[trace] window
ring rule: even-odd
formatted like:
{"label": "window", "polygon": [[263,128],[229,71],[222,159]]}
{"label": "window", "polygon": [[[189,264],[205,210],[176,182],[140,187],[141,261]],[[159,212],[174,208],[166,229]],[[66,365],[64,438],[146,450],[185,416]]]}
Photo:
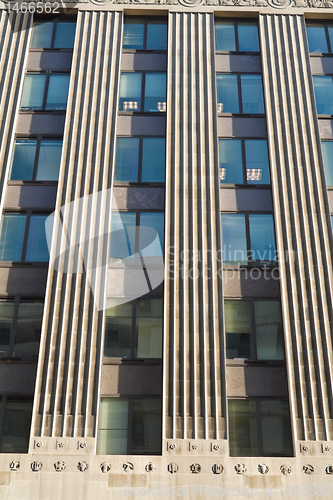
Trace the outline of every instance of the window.
{"label": "window", "polygon": [[264,114],[264,108],[262,82],[262,77],[258,74],[224,74],[220,73],[216,75],[217,89],[217,102],[218,112],[223,113],[232,113],[236,114],[240,113],[249,114]]}
{"label": "window", "polygon": [[111,263],[123,262],[130,263],[134,260],[134,256],[140,252],[140,256],[151,259],[151,263],[158,257],[157,263],[160,263],[160,258],[163,254],[164,244],[164,213],[160,212],[115,212],[112,216],[110,253]]}
{"label": "window", "polygon": [[166,73],[157,73],[125,72],[121,73],[120,87],[119,110],[122,111],[134,111],[157,112],[166,112]]}
{"label": "window", "polygon": [[125,18],[124,26],[123,45],[123,49],[150,50],[160,50],[167,51],[167,24],[166,20],[146,20],[138,18]]}
{"label": "window", "polygon": [[318,115],[333,115],[333,83],[332,76],[313,76],[314,89],[316,102],[317,111]]}
{"label": "window", "polygon": [[162,358],[162,333],[163,311],[163,298],[142,298],[123,303],[123,299],[112,298],[107,299],[104,356],[109,357],[136,358]]}
{"label": "window", "polygon": [[70,75],[67,74],[45,72],[43,73],[26,73],[21,103],[21,110],[65,110],[67,105],[68,91],[69,87]]}
{"label": "window", "polygon": [[2,219],[0,233],[0,261],[48,262],[49,258],[45,227],[45,222],[49,215],[32,213],[30,211],[25,213],[4,213]]}
{"label": "window", "polygon": [[72,49],[74,46],[74,42],[76,26],[76,22],[72,21],[63,21],[56,19],[52,20],[40,20],[34,22],[32,38],[30,48],[42,48],[63,49],[61,48]]}
{"label": "window", "polygon": [[241,214],[221,214],[222,228],[223,262],[227,265],[247,264],[256,265],[276,265],[276,255],[273,216],[270,214]]}
{"label": "window", "polygon": [[10,175],[10,180],[57,181],[59,176],[59,171],[62,148],[62,140],[56,139],[48,139],[40,137],[33,139],[16,139],[15,143]]}
{"label": "window", "polygon": [[326,182],[327,186],[333,186],[333,141],[323,141],[321,142],[323,158],[325,172]]}
{"label": "window", "polygon": [[99,423],[98,444],[98,454],[105,455],[161,455],[161,447],[162,435],[161,428],[162,420],[161,409],[162,405],[161,398],[153,397],[148,398],[132,397],[103,397],[101,399]]}
{"label": "window", "polygon": [[237,51],[256,52],[260,51],[259,47],[258,26],[256,22],[246,22],[222,20],[215,20],[215,41],[216,51]]}
{"label": "window", "polygon": [[225,315],[226,349],[226,355],[227,359],[236,359],[234,358],[265,360],[284,360],[284,343],[280,301],[276,300],[237,300],[227,299],[224,301]]}
{"label": "window", "polygon": [[290,420],[288,400],[268,399],[229,399],[228,404],[229,436],[230,455],[235,457],[240,456],[244,457],[257,456],[293,456]]}
{"label": "window", "polygon": [[165,138],[155,137],[118,137],[117,142],[115,170],[115,181],[124,182],[165,182]]}
{"label": "window", "polygon": [[307,32],[308,44],[310,53],[332,53],[333,39],[333,25],[321,22],[307,22],[306,28]]}
{"label": "window", "polygon": [[12,357],[30,360],[36,360],[38,356],[44,306],[42,301],[26,300],[17,298],[14,300],[0,299],[0,358],[8,358]]}
{"label": "window", "polygon": [[0,453],[28,453],[30,433],[32,410],[33,405],[32,400],[20,398],[2,397],[0,400]]}
{"label": "window", "polygon": [[267,140],[252,140],[230,139],[219,139],[219,149],[220,181],[221,184],[246,184],[250,185],[257,184],[270,184],[269,167],[267,144]]}

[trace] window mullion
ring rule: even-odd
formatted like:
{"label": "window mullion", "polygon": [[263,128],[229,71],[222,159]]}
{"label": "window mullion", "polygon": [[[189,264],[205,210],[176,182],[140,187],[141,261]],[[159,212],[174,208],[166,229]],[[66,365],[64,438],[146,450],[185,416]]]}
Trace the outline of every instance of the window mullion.
{"label": "window mullion", "polygon": [[25,262],[27,248],[28,236],[29,232],[30,220],[32,214],[32,210],[28,210],[25,212],[26,218],[26,223],[24,237],[22,246],[21,261],[21,262]]}
{"label": "window mullion", "polygon": [[247,182],[247,178],[246,161],[245,144],[245,140],[241,138],[242,159],[243,169],[243,184],[245,185],[249,184]]}
{"label": "window mullion", "polygon": [[141,72],[141,107],[140,111],[144,111],[145,109],[145,92],[146,74],[145,72]]}
{"label": "window mullion", "polygon": [[238,90],[239,108],[239,114],[243,114],[243,104],[242,99],[241,82],[241,75],[239,74],[237,74],[237,82]]}
{"label": "window mullion", "polygon": [[247,252],[247,264],[252,263],[253,259],[251,245],[250,227],[249,218],[249,214],[247,213],[246,212],[245,217],[246,234]]}
{"label": "window mullion", "polygon": [[259,456],[263,456],[263,449],[262,430],[261,410],[260,403],[260,399],[257,398],[256,400],[256,404],[257,424],[257,428],[258,446],[258,450]]}
{"label": "window mullion", "polygon": [[37,169],[39,158],[40,151],[41,145],[42,136],[41,135],[37,135],[37,142],[35,158],[33,170],[32,177],[33,182],[35,180],[36,180],[37,173]]}
{"label": "window mullion", "polygon": [[54,19],[53,24],[53,28],[51,41],[50,48],[54,48],[55,39],[57,26],[57,19]]}
{"label": "window mullion", "polygon": [[258,360],[257,359],[257,341],[256,334],[255,313],[255,300],[251,299],[250,300],[250,310],[251,334],[252,338],[251,339],[251,353],[252,359]]}
{"label": "window mullion", "polygon": [[9,353],[10,357],[13,357],[14,352],[15,338],[16,340],[17,325],[19,308],[20,300],[20,296],[16,296],[15,299],[14,304],[14,308],[12,322],[10,336],[10,340]]}
{"label": "window mullion", "polygon": [[50,71],[47,71],[46,74],[45,84],[43,100],[42,110],[45,110],[46,108],[47,96],[49,84],[50,76]]}
{"label": "window mullion", "polygon": [[4,395],[1,396],[3,397],[0,396],[1,405],[0,408],[0,449],[1,451],[3,433],[4,427],[5,413],[5,409],[7,401],[7,397]]}
{"label": "window mullion", "polygon": [[136,358],[135,352],[136,342],[136,333],[137,327],[136,329],[137,304],[137,300],[136,298],[133,302],[132,307],[132,319],[131,338],[131,357],[132,359]]}
{"label": "window mullion", "polygon": [[132,429],[133,423],[133,397],[129,397],[128,416],[128,420],[127,445],[127,454],[130,455],[132,454],[132,439],[133,433]]}

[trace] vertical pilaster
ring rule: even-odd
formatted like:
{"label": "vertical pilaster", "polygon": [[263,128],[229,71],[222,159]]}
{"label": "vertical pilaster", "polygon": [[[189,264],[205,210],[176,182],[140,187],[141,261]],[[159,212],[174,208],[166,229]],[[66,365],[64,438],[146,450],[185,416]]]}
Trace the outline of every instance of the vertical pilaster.
{"label": "vertical pilaster", "polygon": [[293,431],[295,440],[333,440],[332,416],[333,362],[332,344],[333,322],[332,300],[333,294],[332,252],[333,246],[317,116],[308,51],[304,17],[299,15],[260,15],[260,30],[267,123],[277,247],[279,251],[281,294],[285,336],[285,344]]}
{"label": "vertical pilaster", "polygon": [[217,125],[214,35],[214,14],[198,13],[169,13],[169,24],[167,114],[166,215],[165,327],[164,332],[164,439],[223,439],[225,435],[225,389],[222,308],[222,278],[218,268],[217,253],[221,250],[218,182]]}

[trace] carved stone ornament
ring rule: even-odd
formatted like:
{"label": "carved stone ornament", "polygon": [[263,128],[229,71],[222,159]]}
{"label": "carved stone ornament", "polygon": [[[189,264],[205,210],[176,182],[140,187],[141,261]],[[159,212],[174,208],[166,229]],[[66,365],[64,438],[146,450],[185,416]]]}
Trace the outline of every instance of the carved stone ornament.
{"label": "carved stone ornament", "polygon": [[179,468],[179,466],[175,463],[170,463],[167,468],[170,473],[173,474],[177,472],[178,472]]}
{"label": "carved stone ornament", "polygon": [[89,467],[87,462],[83,461],[79,462],[78,461],[77,467],[79,471],[83,472],[87,470],[88,468]]}
{"label": "carved stone ornament", "polygon": [[38,461],[35,461],[31,463],[31,467],[32,471],[37,472],[41,470],[43,466],[43,463]]}
{"label": "carved stone ornament", "polygon": [[309,451],[309,448],[306,444],[304,447],[303,445],[303,449],[302,447],[303,451],[307,452],[305,451]]}
{"label": "carved stone ornament", "polygon": [[104,462],[100,464],[100,466],[101,472],[106,473],[110,471],[111,469],[111,464],[106,462]]}
{"label": "carved stone ornament", "polygon": [[328,465],[325,469],[326,474],[331,475],[333,474],[333,467],[332,465]]}
{"label": "carved stone ornament", "polygon": [[215,464],[212,466],[212,470],[214,474],[220,474],[222,473],[224,469],[222,464]]}
{"label": "carved stone ornament", "polygon": [[11,463],[10,461],[9,467],[11,471],[17,471],[19,470],[21,465],[19,461],[12,461]]}
{"label": "carved stone ornament", "polygon": [[324,449],[324,451],[328,452],[329,450],[330,452],[330,446],[325,446]]}
{"label": "carved stone ornament", "polygon": [[148,472],[152,472],[156,470],[156,465],[155,467],[154,463],[150,462],[145,465],[145,471]]}
{"label": "carved stone ornament", "polygon": [[191,446],[192,451],[193,450],[197,450],[198,449],[198,445],[194,444],[192,445]]}
{"label": "carved stone ornament", "polygon": [[80,446],[81,449],[83,449],[87,447],[87,444],[85,442],[81,442],[79,446]]}
{"label": "carved stone ornament", "polygon": [[37,442],[36,444],[36,448],[37,447],[39,448],[43,446],[43,443],[41,442]]}
{"label": "carved stone ornament", "polygon": [[61,472],[65,470],[66,469],[66,465],[64,461],[56,461],[58,462],[54,463],[54,467],[56,472]]}
{"label": "carved stone ornament", "polygon": [[314,473],[314,467],[312,466],[313,465],[307,464],[303,466],[303,473],[304,473],[309,475]]}
{"label": "carved stone ornament", "polygon": [[216,444],[214,445],[213,446],[213,450],[216,451],[220,449],[220,445]]}
{"label": "carved stone ornament", "polygon": [[269,468],[267,464],[259,464],[258,467],[258,471],[262,474],[267,474],[269,472]]}
{"label": "carved stone ornament", "polygon": [[245,464],[237,464],[235,467],[236,473],[239,474],[244,474],[247,470],[247,468]]}
{"label": "carved stone ornament", "polygon": [[292,469],[290,465],[284,464],[282,466],[281,464],[280,470],[283,475],[289,475],[291,473]]}
{"label": "carved stone ornament", "polygon": [[134,468],[134,467],[133,463],[129,462],[125,462],[127,463],[123,463],[123,471],[128,472],[132,471]]}
{"label": "carved stone ornament", "polygon": [[191,464],[190,469],[192,473],[200,473],[201,471],[201,465],[197,463],[193,464]]}
{"label": "carved stone ornament", "polygon": [[171,450],[175,450],[177,447],[177,445],[173,443],[172,442],[169,446],[170,451]]}
{"label": "carved stone ornament", "polygon": [[[272,7],[277,9],[296,8],[333,8],[333,0],[79,0],[75,3],[87,3],[87,1],[93,4],[101,5],[116,4],[128,4],[157,6],[170,5],[182,5],[189,8],[194,8],[200,5],[217,6],[225,6],[268,7]],[[9,0],[2,0],[7,4]]]}
{"label": "carved stone ornament", "polygon": [[58,442],[57,445],[58,448],[64,448],[65,444],[62,442]]}

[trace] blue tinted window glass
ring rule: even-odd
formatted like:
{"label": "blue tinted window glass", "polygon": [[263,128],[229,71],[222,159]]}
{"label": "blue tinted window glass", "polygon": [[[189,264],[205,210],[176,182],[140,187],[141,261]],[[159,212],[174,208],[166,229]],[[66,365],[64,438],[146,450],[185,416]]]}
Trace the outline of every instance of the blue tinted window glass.
{"label": "blue tinted window glass", "polygon": [[62,149],[62,140],[42,140],[39,153],[37,171],[36,179],[38,180],[57,181],[59,177],[59,172]]}
{"label": "blue tinted window glass", "polygon": [[49,259],[49,253],[47,244],[45,226],[45,222],[48,216],[46,215],[32,215],[30,218],[28,238],[26,257],[25,261],[32,262],[47,262]]}
{"label": "blue tinted window glass", "polygon": [[217,90],[217,104],[219,112],[230,113],[239,113],[238,87],[237,80],[237,75],[216,74]]}
{"label": "blue tinted window glass", "polygon": [[146,50],[167,50],[167,24],[164,22],[148,22],[147,27],[147,35]]}
{"label": "blue tinted window glass", "polygon": [[246,233],[245,218],[244,214],[221,214],[222,234],[223,258],[224,264],[247,264],[247,252]]}
{"label": "blue tinted window glass", "polygon": [[327,53],[328,51],[327,41],[325,31],[324,25],[320,23],[307,23],[306,29],[307,31],[307,35],[309,48],[309,52],[313,53],[317,52],[322,53]]}
{"label": "blue tinted window glass", "polygon": [[74,48],[74,43],[76,26],[76,22],[64,22],[58,21],[56,29],[56,33],[55,37],[54,46],[56,48]]}
{"label": "blue tinted window glass", "polygon": [[260,51],[259,47],[258,28],[257,23],[238,23],[238,31],[239,51]]}
{"label": "blue tinted window glass", "polygon": [[242,99],[243,113],[250,113],[259,114],[264,113],[263,92],[261,75],[247,75],[243,74],[241,77],[241,87]]}
{"label": "blue tinted window glass", "polygon": [[165,182],[165,138],[143,138],[142,163],[142,182]]}
{"label": "blue tinted window glass", "polygon": [[144,107],[144,111],[165,111],[166,97],[166,73],[147,73],[145,77],[145,90]]}
{"label": "blue tinted window glass", "polygon": [[50,48],[51,46],[52,36],[54,24],[53,21],[46,22],[41,20],[40,22],[36,21],[34,24],[32,37],[31,44],[31,48]]}
{"label": "blue tinted window glass", "polygon": [[27,74],[25,78],[21,104],[21,109],[42,109],[46,77],[46,74]]}
{"label": "blue tinted window glass", "polygon": [[141,110],[141,97],[142,75],[141,73],[121,73],[120,87],[119,108],[120,111],[124,111],[129,110],[136,111]]}
{"label": "blue tinted window glass", "polygon": [[246,167],[247,181],[248,184],[270,184],[269,166],[268,153],[266,140],[245,140]]}
{"label": "blue tinted window glass", "polygon": [[234,21],[215,21],[215,43],[216,51],[236,51],[235,32]]}
{"label": "blue tinted window glass", "polygon": [[220,176],[220,183],[224,183],[243,184],[243,170],[242,153],[241,140],[231,139],[219,139],[219,154]]}
{"label": "blue tinted window glass", "polygon": [[317,112],[319,114],[326,114],[330,115],[333,114],[333,82],[331,76],[313,76],[314,89],[315,93]]}
{"label": "blue tinted window glass", "polygon": [[115,181],[137,182],[138,178],[138,172],[139,150],[139,138],[132,138],[118,137],[117,140],[116,156],[115,171]]}
{"label": "blue tinted window glass", "polygon": [[2,219],[0,237],[0,261],[21,261],[22,250],[26,221],[26,215],[22,214],[5,214]]}
{"label": "blue tinted window glass", "polygon": [[[157,257],[163,255],[164,249],[164,213],[158,213],[140,213],[140,225],[139,248],[143,257]],[[141,230],[142,227],[151,228],[156,231],[159,239],[155,241],[156,235],[154,235],[154,241],[151,241],[151,232],[148,232]]]}
{"label": "blue tinted window glass", "polygon": [[13,158],[11,169],[10,180],[31,180],[32,178],[35,158],[37,144],[37,140],[16,140],[15,142]]}
{"label": "blue tinted window glass", "polygon": [[110,256],[111,260],[122,260],[128,258],[128,257],[133,258],[135,251],[136,218],[136,213],[130,212],[113,212],[112,217],[110,251]]}
{"label": "blue tinted window glass", "polygon": [[333,229],[333,215],[331,215],[331,219],[332,231]]}
{"label": "blue tinted window glass", "polygon": [[322,144],[322,149],[323,157],[325,172],[326,182],[327,186],[333,186],[333,141],[322,141],[321,146]]}
{"label": "blue tinted window glass", "polygon": [[143,49],[144,33],[144,22],[142,21],[129,20],[125,20],[124,26],[123,43],[123,49]]}
{"label": "blue tinted window glass", "polygon": [[253,261],[261,263],[274,263],[276,259],[275,239],[274,232],[273,216],[268,214],[250,214],[249,216],[251,251],[251,256]]}
{"label": "blue tinted window glass", "polygon": [[329,26],[331,27],[328,27],[329,38],[330,40],[331,50],[333,50],[333,26]]}
{"label": "blue tinted window glass", "polygon": [[52,74],[50,76],[47,97],[46,105],[46,109],[55,110],[62,110],[67,108],[67,103],[70,77],[69,73],[68,75]]}

